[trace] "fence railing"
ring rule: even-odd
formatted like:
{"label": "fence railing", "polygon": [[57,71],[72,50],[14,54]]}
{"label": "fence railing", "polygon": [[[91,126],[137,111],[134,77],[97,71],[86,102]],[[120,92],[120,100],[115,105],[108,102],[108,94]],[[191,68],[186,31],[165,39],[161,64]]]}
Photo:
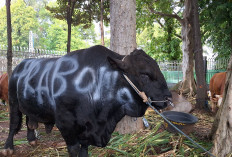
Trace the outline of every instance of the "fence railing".
{"label": "fence railing", "polygon": [[[12,49],[13,56],[12,61],[12,68],[14,69],[23,59],[28,58],[51,58],[58,57],[62,56],[66,54],[66,52],[56,51],[47,50],[41,49],[36,49],[30,50],[27,48],[14,46]],[[158,64],[165,78],[168,83],[177,83],[183,79],[182,66],[182,61],[157,61]],[[229,62],[229,58],[218,59],[212,58],[208,58],[204,61],[207,63],[207,70],[205,75],[206,77],[206,81],[208,84],[212,76],[216,73],[226,71],[227,66]],[[1,46],[0,44],[0,73],[6,72],[7,70],[7,60],[6,55],[7,57],[7,46]]]}
{"label": "fence railing", "polygon": [[[34,49],[28,50],[30,49],[23,47],[19,47],[16,46],[12,47],[12,56],[13,54],[12,63],[12,69],[14,69],[23,59],[30,58],[51,58],[58,57],[62,56],[66,54],[66,52],[59,51],[55,51],[42,49]],[[7,71],[7,57],[6,59],[7,53],[7,46],[1,46],[0,44],[0,74]]]}
{"label": "fence railing", "polygon": [[[162,72],[165,78],[168,83],[177,83],[183,80],[182,65],[182,61],[157,61]],[[222,58],[218,59],[214,58],[204,58],[205,60],[207,70],[206,71],[205,75],[206,79],[206,83],[210,84],[209,83],[211,78],[215,73],[221,72],[225,72],[229,62],[229,58]]]}

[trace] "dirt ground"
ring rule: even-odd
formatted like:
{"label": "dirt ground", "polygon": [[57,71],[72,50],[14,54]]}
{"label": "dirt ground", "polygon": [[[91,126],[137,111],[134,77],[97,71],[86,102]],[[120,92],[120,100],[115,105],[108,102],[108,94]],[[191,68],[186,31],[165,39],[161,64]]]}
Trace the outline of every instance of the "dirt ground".
{"label": "dirt ground", "polygon": [[[52,132],[50,134],[46,134],[45,131],[43,123],[39,125],[39,129],[37,130],[38,138],[37,144],[38,145],[34,146],[29,145],[26,139],[26,129],[25,122],[21,130],[14,138],[14,146],[15,144],[14,150],[15,148],[14,153],[12,157],[29,157],[33,156],[40,157],[50,156],[48,157],[57,156],[68,156],[66,145],[60,133],[56,127],[54,127]],[[210,132],[214,118],[210,113],[203,111],[194,109],[191,113],[192,114],[196,116],[199,120],[194,126],[193,133],[197,138],[208,140],[208,136]],[[7,109],[3,106],[0,106],[0,151],[3,149],[5,141],[8,135],[9,128],[9,124],[8,113],[9,112],[3,111]],[[2,156],[1,153],[0,156]]]}

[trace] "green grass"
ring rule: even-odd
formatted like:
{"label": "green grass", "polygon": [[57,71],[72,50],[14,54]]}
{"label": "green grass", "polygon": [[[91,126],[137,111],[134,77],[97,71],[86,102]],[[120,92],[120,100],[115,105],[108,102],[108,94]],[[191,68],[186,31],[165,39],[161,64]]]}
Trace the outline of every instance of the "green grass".
{"label": "green grass", "polygon": [[9,120],[8,114],[9,113],[3,110],[0,110],[0,121],[4,121]]}
{"label": "green grass", "polygon": [[[124,134],[124,135],[114,132],[109,142],[105,148],[101,148],[92,146],[89,147],[89,156],[94,157],[116,157],[120,156],[133,157],[144,157],[152,155],[158,155],[170,152],[169,156],[183,157],[187,156],[192,157],[203,157],[208,155],[197,147],[186,138],[181,135],[177,134],[173,134],[168,132],[163,129],[163,119],[154,113],[152,113],[145,116],[149,123],[150,127],[146,129],[135,134]],[[37,156],[39,154],[43,156],[47,154],[57,156],[67,156],[67,150],[66,146],[58,147],[54,147],[48,146],[46,149],[38,147],[34,148],[31,148],[32,150],[29,155],[33,156]],[[192,134],[191,133],[190,137],[199,144],[208,150],[212,148],[212,142],[207,140],[208,141],[199,139]],[[7,111],[0,110],[0,121],[5,121],[9,119]],[[15,139],[14,145],[28,144],[26,138],[21,139]],[[57,140],[57,133],[52,133],[51,139],[45,141],[43,142],[50,141]],[[5,141],[1,142],[0,143],[1,148]],[[41,138],[45,136],[42,131]],[[27,128],[23,128],[24,131]],[[42,138],[40,141],[42,142]],[[25,122],[25,116],[24,119]]]}
{"label": "green grass", "polygon": [[[162,129],[162,125],[163,121],[161,118],[156,115],[150,115],[146,117],[149,120],[150,128],[144,130],[136,134],[128,134],[122,135],[115,132],[112,135],[112,137],[106,148],[101,148],[90,146],[89,151],[90,156],[95,157],[103,156],[106,157],[110,156],[111,157],[123,156],[132,157],[140,157],[154,155],[159,155],[165,153],[172,152],[167,156],[174,156],[183,157],[187,156],[194,157],[203,157],[207,155],[207,154],[203,152],[200,148],[198,148],[190,141],[182,135],[170,133]],[[198,139],[191,134],[191,138],[199,144],[208,150],[212,147],[212,142],[208,141],[202,141]]]}

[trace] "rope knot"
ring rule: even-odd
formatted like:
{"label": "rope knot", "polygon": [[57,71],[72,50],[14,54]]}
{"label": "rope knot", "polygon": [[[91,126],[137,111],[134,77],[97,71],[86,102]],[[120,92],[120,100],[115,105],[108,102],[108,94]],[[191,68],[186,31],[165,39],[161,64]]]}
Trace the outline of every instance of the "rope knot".
{"label": "rope knot", "polygon": [[148,98],[145,93],[146,92],[139,92],[139,96],[142,98],[144,103],[148,102]]}

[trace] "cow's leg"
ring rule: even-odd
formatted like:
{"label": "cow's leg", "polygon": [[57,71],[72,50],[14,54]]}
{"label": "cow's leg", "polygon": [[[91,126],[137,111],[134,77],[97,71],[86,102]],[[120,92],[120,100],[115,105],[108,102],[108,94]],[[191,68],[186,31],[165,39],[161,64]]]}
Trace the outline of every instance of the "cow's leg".
{"label": "cow's leg", "polygon": [[88,145],[81,145],[81,148],[79,153],[79,157],[87,157],[88,155]]}
{"label": "cow's leg", "polygon": [[217,108],[219,108],[220,107],[222,103],[223,95],[215,95],[217,99],[218,97]]}
{"label": "cow's leg", "polygon": [[70,157],[77,157],[78,153],[79,155],[80,148],[80,144],[77,138],[77,135],[75,130],[73,129],[75,128],[68,128],[70,129],[65,128],[61,128],[58,124],[57,126],[59,129],[67,145],[67,147],[69,154]]}
{"label": "cow's leg", "polygon": [[26,124],[27,122],[27,127],[33,130],[38,128],[38,122],[29,117],[28,116],[27,120]]}
{"label": "cow's leg", "polygon": [[38,123],[36,124],[32,124],[34,121],[30,121],[30,119],[27,115],[26,117],[26,121],[27,129],[27,139],[29,143],[29,144],[33,146],[36,145],[37,141],[35,134],[34,129],[30,129],[36,127],[37,124],[37,126],[38,128]]}
{"label": "cow's leg", "polygon": [[[67,146],[69,154],[70,157],[77,157],[77,155],[79,154],[80,150],[80,145],[78,141],[76,144],[72,145],[67,144]],[[83,156],[78,156],[78,157],[82,157]]]}
{"label": "cow's leg", "polygon": [[[68,152],[70,157],[77,157],[80,151],[80,144],[78,138],[78,130],[75,129],[75,126],[71,125],[68,121],[65,121],[65,116],[61,116],[57,117],[56,125],[65,141],[67,146]],[[67,117],[66,119],[68,120]],[[79,157],[81,157],[80,155]]]}
{"label": "cow's leg", "polygon": [[52,128],[53,130],[54,124],[55,123],[45,123],[44,126],[45,124],[45,129],[47,134],[51,133]]}
{"label": "cow's leg", "polygon": [[216,113],[217,104],[218,100],[217,98],[211,98],[211,102],[212,106],[211,109],[212,113]]}
{"label": "cow's leg", "polygon": [[13,139],[14,135],[18,133],[18,132],[21,128],[22,120],[22,114],[19,110],[18,106],[18,102],[13,100],[10,97],[10,126],[8,137],[5,143],[4,148],[2,152],[2,153],[4,156],[8,156],[9,154],[9,156],[13,154]]}

